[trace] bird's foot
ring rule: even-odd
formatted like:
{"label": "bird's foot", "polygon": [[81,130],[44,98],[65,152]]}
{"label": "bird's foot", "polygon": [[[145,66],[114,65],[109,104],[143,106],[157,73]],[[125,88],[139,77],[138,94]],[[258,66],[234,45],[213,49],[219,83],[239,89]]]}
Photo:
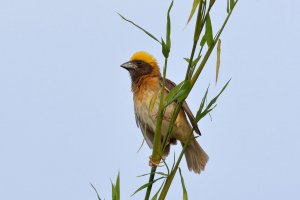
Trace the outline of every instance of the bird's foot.
{"label": "bird's foot", "polygon": [[164,166],[163,162],[164,163],[166,159],[166,156],[163,155],[161,159],[163,159],[158,163],[153,161],[152,155],[150,156],[149,157],[149,166],[152,167],[160,167]]}

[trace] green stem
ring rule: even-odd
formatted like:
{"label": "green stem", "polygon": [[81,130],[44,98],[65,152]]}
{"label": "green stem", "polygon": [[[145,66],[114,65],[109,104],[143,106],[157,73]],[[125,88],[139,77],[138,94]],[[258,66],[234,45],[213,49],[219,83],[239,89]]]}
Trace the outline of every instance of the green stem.
{"label": "green stem", "polygon": [[193,137],[193,132],[190,134],[191,136],[187,142],[185,144],[175,165],[173,170],[172,170],[170,174],[166,180],[166,181],[164,185],[158,200],[164,200],[167,194],[171,184],[174,178],[179,167],[179,165],[181,161],[185,151],[190,142]]}
{"label": "green stem", "polygon": [[[203,6],[203,2],[201,1],[199,5],[196,24],[194,32],[194,40],[192,49],[190,57],[185,79],[186,81],[190,79],[194,70],[195,69],[190,69],[192,68],[192,64],[194,57],[197,45],[199,38],[199,36],[203,28],[203,24],[201,20],[202,20],[201,13]],[[183,101],[182,102],[178,102],[176,107],[173,112],[171,120],[169,124],[167,133],[165,137],[164,138],[162,148],[163,146],[163,152],[165,148],[168,140],[173,129],[173,126],[181,109],[181,108]],[[202,27],[200,26],[202,23]]]}
{"label": "green stem", "polygon": [[196,24],[194,32],[194,40],[191,54],[187,70],[185,80],[189,80],[191,78],[192,74],[192,69],[191,69],[194,56],[198,41],[203,28],[202,15],[201,16],[203,7],[203,1],[201,0],[199,6],[197,16]]}
{"label": "green stem", "polygon": [[192,72],[191,67],[192,69],[192,64],[194,56],[198,41],[194,41],[191,54],[187,70],[185,80],[186,80],[190,79],[192,75],[191,70]]}
{"label": "green stem", "polygon": [[[152,162],[159,164],[159,163],[161,159],[161,149],[162,151],[161,144],[161,130],[163,117],[164,111],[164,106],[163,108],[164,102],[164,91],[166,75],[167,68],[168,58],[165,58],[164,66],[163,71],[163,76],[162,87],[160,97],[159,109],[158,112],[156,129],[154,137],[153,148],[152,155],[151,160],[152,158]],[[156,167],[153,166],[151,170],[151,173],[149,179],[149,183],[152,182],[153,182],[155,175]],[[152,184],[150,184],[147,188],[146,194],[145,196],[145,200],[148,200],[150,196],[152,188]]]}
{"label": "green stem", "polygon": [[[206,1],[200,0],[197,16],[196,25],[195,24],[194,38],[194,42],[198,42],[200,35],[204,26],[204,21],[202,21],[202,9],[204,13],[205,11],[205,7]],[[203,9],[204,7],[204,11]]]}
{"label": "green stem", "polygon": [[161,156],[161,131],[162,123],[164,112],[164,94],[165,90],[164,89],[165,85],[166,73],[168,59],[166,57],[165,60],[163,72],[163,76],[162,87],[160,97],[159,109],[158,112],[156,129],[154,139],[152,157],[152,161],[155,163],[159,164],[159,163]]}
{"label": "green stem", "polygon": [[[149,181],[149,183],[153,181],[155,176],[156,168],[154,165],[151,169],[151,173],[149,179],[148,183]],[[148,200],[150,197],[151,192],[152,188],[152,184],[150,184],[147,188],[146,194],[145,196],[145,200]]]}
{"label": "green stem", "polygon": [[[186,80],[189,80],[191,76],[191,87],[189,91],[190,92],[202,71],[216,44],[218,40],[232,13],[232,12],[238,1],[237,0],[234,5],[230,12],[227,16],[220,30],[215,37],[213,44],[209,48],[206,53],[200,65],[196,71],[194,76],[190,75],[191,66],[194,56],[197,44],[199,37],[194,37],[194,41],[190,59],[188,67],[186,76]],[[153,145],[153,159],[157,152],[156,156],[159,156],[159,162],[161,157],[161,148],[158,149],[157,146],[160,147],[161,143],[160,139],[161,133],[162,118],[164,113],[163,105],[163,101],[164,89],[162,89],[160,98],[159,113],[154,141],[155,147]],[[176,163],[174,168],[166,180],[161,193],[158,200],[164,200],[167,194],[171,184],[175,176],[184,153],[192,137],[186,142]],[[163,149],[164,149],[168,140],[173,129],[173,126],[180,111],[181,110],[182,102],[179,102],[173,112],[171,121],[170,121],[167,134],[163,142]],[[163,79],[162,88],[164,88],[165,84],[166,71],[167,65],[167,57],[165,63],[163,74],[164,78]],[[156,167],[152,167],[151,174],[149,178],[149,182],[152,182],[154,179]],[[152,187],[152,184],[150,184],[147,189],[145,200],[149,199]],[[205,21],[208,15],[212,5],[210,5],[207,13],[203,21]],[[199,32],[199,30],[196,23],[195,31]],[[197,21],[198,23],[199,13],[201,11],[199,7]],[[201,33],[203,26],[204,22],[201,27],[200,32]],[[193,136],[193,134],[190,135]]]}
{"label": "green stem", "polygon": [[[223,30],[226,25],[235,6],[238,1],[239,0],[237,0],[234,5],[224,22],[220,30],[216,36],[215,37],[214,42],[208,50],[205,55],[199,67],[195,73],[191,80],[191,88],[189,92],[190,92],[198,78],[204,67],[208,59],[218,40]],[[174,168],[166,180],[159,198],[159,200],[164,200],[167,194],[174,177],[175,177],[177,170],[182,159],[184,153],[192,137],[191,137],[187,143],[185,143],[185,144],[178,159]],[[176,108],[171,119],[176,115],[175,119],[176,119],[179,112],[179,110],[177,114],[177,112]],[[181,106],[182,103],[180,103],[176,106]],[[171,130],[172,130],[172,128],[168,128]],[[173,126],[171,123],[169,124]],[[194,135],[192,134],[191,134],[192,136]],[[175,112],[176,110],[176,114]]]}
{"label": "green stem", "polygon": [[200,65],[191,80],[191,87],[192,89],[194,85],[202,71],[206,63],[219,39],[221,34],[223,31],[236,5],[238,1],[239,0],[237,0],[234,5],[230,12],[228,14],[221,28],[215,37],[213,43],[209,48],[206,53]]}
{"label": "green stem", "polygon": [[183,102],[179,102],[175,108],[173,112],[172,117],[169,124],[167,132],[167,134],[164,138],[162,147],[163,147],[162,153],[164,151],[166,146],[167,146],[167,141],[168,141],[174,125],[178,115],[181,109],[182,103]]}

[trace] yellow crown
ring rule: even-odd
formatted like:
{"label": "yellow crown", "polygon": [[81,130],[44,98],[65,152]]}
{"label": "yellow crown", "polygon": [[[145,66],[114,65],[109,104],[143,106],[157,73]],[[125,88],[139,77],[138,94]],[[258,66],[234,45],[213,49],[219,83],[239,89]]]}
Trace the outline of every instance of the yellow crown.
{"label": "yellow crown", "polygon": [[140,60],[145,62],[149,64],[154,67],[155,66],[157,66],[158,67],[156,59],[150,54],[144,51],[141,51],[134,53],[131,58],[130,61]]}

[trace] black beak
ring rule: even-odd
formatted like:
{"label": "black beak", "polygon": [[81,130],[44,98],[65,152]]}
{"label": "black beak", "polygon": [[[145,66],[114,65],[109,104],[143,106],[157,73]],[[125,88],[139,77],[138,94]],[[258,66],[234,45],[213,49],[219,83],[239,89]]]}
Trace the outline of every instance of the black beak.
{"label": "black beak", "polygon": [[133,69],[134,71],[136,69],[136,65],[132,62],[131,61],[124,63],[120,66],[123,67],[124,69],[131,70]]}

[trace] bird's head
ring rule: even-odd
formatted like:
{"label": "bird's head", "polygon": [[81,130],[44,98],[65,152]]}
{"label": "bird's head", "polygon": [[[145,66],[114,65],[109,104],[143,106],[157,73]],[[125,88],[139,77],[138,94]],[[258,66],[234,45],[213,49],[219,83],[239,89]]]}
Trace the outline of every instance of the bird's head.
{"label": "bird's head", "polygon": [[145,76],[161,76],[159,67],[156,60],[153,56],[148,53],[143,51],[139,51],[139,52],[134,53],[129,61],[120,66],[128,70],[132,79],[132,81],[135,81]]}

